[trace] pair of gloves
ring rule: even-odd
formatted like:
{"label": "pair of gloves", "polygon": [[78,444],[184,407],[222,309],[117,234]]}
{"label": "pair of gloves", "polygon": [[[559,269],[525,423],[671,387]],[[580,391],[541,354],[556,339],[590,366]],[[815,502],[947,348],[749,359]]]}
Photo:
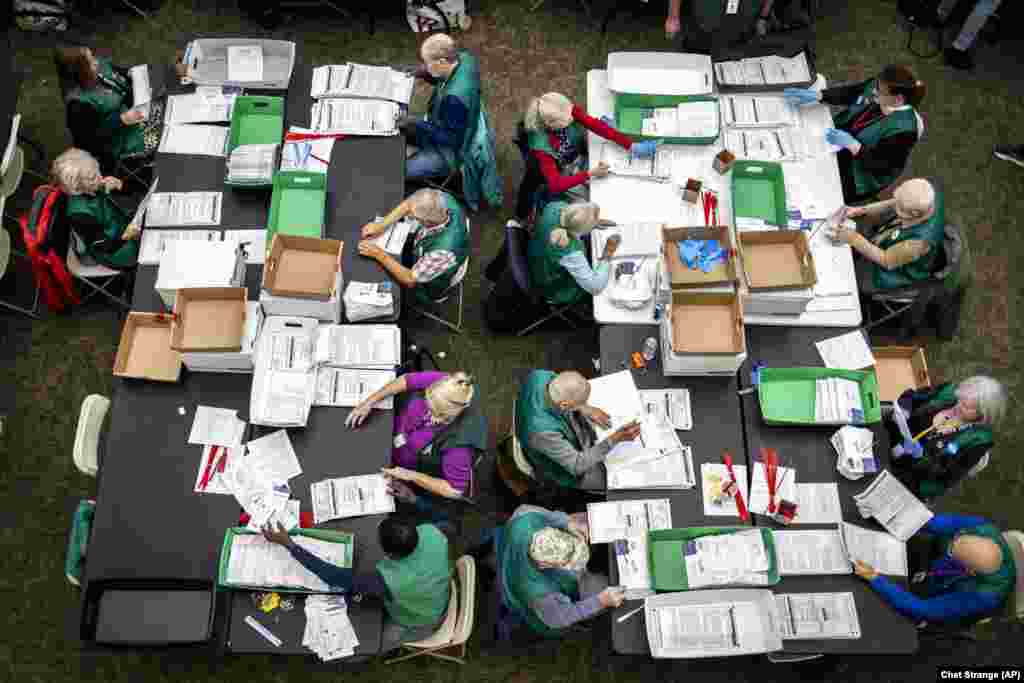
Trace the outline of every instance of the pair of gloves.
{"label": "pair of gloves", "polygon": [[[792,106],[797,107],[821,102],[821,92],[807,88],[786,88],[783,92],[784,99]],[[825,138],[829,144],[848,149],[859,147],[860,143],[854,136],[847,132],[829,127],[825,132]]]}
{"label": "pair of gloves", "polygon": [[[656,155],[659,142],[651,140],[643,141],[633,142],[630,149],[630,152],[633,159],[651,159]],[[614,128],[615,124],[614,120],[608,116],[601,116],[600,120],[608,126]]]}

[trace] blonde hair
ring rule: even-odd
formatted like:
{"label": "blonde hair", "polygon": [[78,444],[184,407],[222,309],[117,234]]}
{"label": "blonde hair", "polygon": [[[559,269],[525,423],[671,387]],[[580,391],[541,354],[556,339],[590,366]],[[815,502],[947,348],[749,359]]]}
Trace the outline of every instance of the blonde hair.
{"label": "blonde hair", "polygon": [[102,177],[98,161],[87,151],[77,148],[69,148],[55,159],[51,167],[51,174],[53,182],[58,185],[69,195],[93,194],[99,189]]}
{"label": "blonde hair", "polygon": [[449,213],[444,201],[441,191],[429,188],[424,188],[416,192],[409,197],[410,209],[416,219],[438,226],[448,220]]}
{"label": "blonde hair", "polygon": [[455,63],[458,59],[458,48],[456,43],[452,37],[446,34],[435,34],[426,39],[423,43],[420,50],[421,56],[425,62],[431,63],[443,60],[449,63]]}
{"label": "blonde hair", "polygon": [[550,239],[552,244],[563,247],[567,245],[571,236],[578,236],[586,234],[598,224],[600,210],[597,204],[592,202],[577,202],[566,207],[561,211],[559,227],[551,232]]}
{"label": "blonde hair", "polygon": [[973,400],[976,404],[981,422],[991,425],[997,425],[1005,416],[1007,404],[1007,393],[1003,385],[993,378],[982,375],[970,376],[958,384],[955,392],[958,399],[965,400]]}
{"label": "blonde hair", "polygon": [[567,126],[572,120],[573,102],[563,94],[555,92],[550,92],[530,100],[524,119],[524,125],[527,130],[556,129],[561,129]]}
{"label": "blonde hair", "polygon": [[894,198],[901,208],[916,217],[922,217],[931,211],[935,203],[935,191],[931,183],[923,178],[913,178],[900,185],[894,192]]}
{"label": "blonde hair", "polygon": [[475,389],[472,376],[460,371],[437,380],[426,389],[425,396],[431,413],[436,420],[445,423],[449,423],[458,417],[471,403],[475,393]]}

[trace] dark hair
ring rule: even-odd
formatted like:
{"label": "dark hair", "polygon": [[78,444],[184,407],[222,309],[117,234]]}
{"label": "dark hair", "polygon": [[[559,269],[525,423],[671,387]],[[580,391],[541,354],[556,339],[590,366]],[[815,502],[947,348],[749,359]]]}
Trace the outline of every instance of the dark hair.
{"label": "dark hair", "polygon": [[90,87],[95,83],[96,77],[89,59],[89,49],[85,47],[74,47],[72,48],[57,48],[55,52],[55,61],[62,77],[73,81],[82,87]]}
{"label": "dark hair", "polygon": [[923,81],[917,79],[909,66],[894,64],[885,67],[879,75],[879,81],[886,83],[892,93],[903,97],[910,106],[917,107],[926,95],[927,88]]}
{"label": "dark hair", "polygon": [[382,521],[378,529],[379,541],[384,552],[393,558],[403,558],[412,553],[418,545],[419,538],[415,523],[409,520],[391,516]]}

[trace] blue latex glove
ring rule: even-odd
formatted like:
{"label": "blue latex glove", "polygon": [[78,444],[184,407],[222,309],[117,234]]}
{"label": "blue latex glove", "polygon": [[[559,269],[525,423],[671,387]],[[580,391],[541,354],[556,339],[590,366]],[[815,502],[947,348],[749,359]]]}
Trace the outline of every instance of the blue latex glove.
{"label": "blue latex glove", "polygon": [[783,95],[787,102],[795,107],[819,102],[821,97],[819,92],[808,88],[791,88],[784,88]]}
{"label": "blue latex glove", "polygon": [[921,458],[924,452],[923,446],[919,443],[912,440],[904,440],[903,444],[903,449],[905,453],[910,455],[914,460]]}
{"label": "blue latex glove", "polygon": [[825,132],[826,141],[830,144],[845,148],[849,148],[859,144],[858,140],[850,134],[844,131],[832,128],[828,128]]}
{"label": "blue latex glove", "polygon": [[654,157],[657,151],[658,143],[655,141],[641,141],[639,142],[634,142],[631,147],[630,150],[632,157],[636,159],[650,159]]}
{"label": "blue latex glove", "polygon": [[600,117],[599,116],[599,120],[604,123],[610,127],[615,128],[615,122],[613,118],[609,116],[605,115]]}

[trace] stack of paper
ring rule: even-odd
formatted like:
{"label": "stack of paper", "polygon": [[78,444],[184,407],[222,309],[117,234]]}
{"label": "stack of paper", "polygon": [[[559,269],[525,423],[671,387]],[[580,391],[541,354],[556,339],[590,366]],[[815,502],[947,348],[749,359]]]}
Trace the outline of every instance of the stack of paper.
{"label": "stack of paper", "polygon": [[263,80],[263,73],[264,69],[262,45],[240,45],[227,47],[227,80],[233,82],[250,82]]}
{"label": "stack of paper", "polygon": [[282,429],[261,438],[248,442],[246,456],[231,463],[225,471],[224,478],[227,485],[245,511],[251,516],[250,527],[258,529],[269,523],[275,526],[280,523],[288,529],[298,525],[297,501],[289,501],[290,491],[287,481],[303,472],[286,431]]}
{"label": "stack of paper", "polygon": [[719,134],[718,100],[685,102],[673,107],[661,107],[648,110],[642,122],[642,136],[647,137],[687,137],[692,138],[713,137]]}
{"label": "stack of paper", "polygon": [[848,425],[839,429],[831,436],[830,441],[837,453],[837,470],[846,478],[852,480],[860,479],[864,474],[877,472],[877,464],[873,454],[873,442],[874,436],[871,430]]}
{"label": "stack of paper", "polygon": [[663,449],[646,448],[635,441],[617,444],[605,459],[608,490],[637,489],[677,489],[692,488],[695,484],[693,477],[692,451],[687,445],[677,449]]}
{"label": "stack of paper", "polygon": [[778,503],[783,500],[790,501],[796,503],[797,493],[795,472],[793,468],[777,466],[775,475],[776,487],[774,499],[776,509],[770,513],[768,509],[770,499],[765,466],[762,461],[754,461],[748,508],[751,513],[763,515],[775,514],[778,509]]}
{"label": "stack of paper", "polygon": [[312,107],[311,114],[312,130],[320,132],[335,132],[356,135],[374,135],[385,136],[397,134],[396,122],[400,112],[398,103],[386,101],[351,98],[332,98],[315,101]]}
{"label": "stack of paper", "polygon": [[408,105],[412,95],[415,80],[413,76],[386,66],[371,66],[353,63],[338,65],[325,65],[313,69],[311,92],[312,98],[337,97],[351,97],[390,100]]}
{"label": "stack of paper", "polygon": [[[704,514],[708,516],[719,516],[740,517],[734,496],[724,496],[720,495],[723,488],[731,479],[727,468],[724,464],[710,463],[702,463],[701,467]],[[747,482],[747,468],[743,465],[733,465],[738,487],[744,501],[750,501]]]}
{"label": "stack of paper", "polygon": [[725,147],[739,158],[760,161],[773,161],[794,160],[798,158],[797,146],[794,142],[795,137],[790,129],[780,128],[776,130],[767,130],[755,129],[751,130],[727,129],[725,133]]}
{"label": "stack of paper", "polygon": [[376,474],[338,478],[314,483],[310,486],[315,525],[335,519],[395,512],[394,498],[387,490],[387,481],[383,475]]}
{"label": "stack of paper", "polygon": [[152,99],[152,92],[150,83],[148,65],[144,64],[131,67],[128,72],[132,85],[132,98],[133,108],[143,113],[148,120],[149,114],[149,104]]}
{"label": "stack of paper", "polygon": [[[300,527],[300,501],[294,499],[290,499],[285,502],[284,506],[273,513],[268,519],[266,523],[276,530],[279,525],[290,531]],[[261,532],[263,527],[257,525],[255,518],[250,517],[249,521],[246,528],[252,531]]]}
{"label": "stack of paper", "polygon": [[246,264],[263,264],[265,259],[266,249],[266,240],[267,232],[265,228],[257,229],[227,230],[224,233],[224,241],[232,241],[242,246],[246,254]]}
{"label": "stack of paper", "polygon": [[315,393],[316,377],[313,354],[316,325],[315,321],[303,318],[293,319],[304,323],[289,326],[290,318],[269,317],[265,322],[258,345],[249,416],[254,423],[280,427],[302,426],[306,424]]}
{"label": "stack of paper", "polygon": [[[384,370],[341,368],[329,366],[320,366],[317,371],[317,386],[314,406],[354,407],[371,395],[395,379],[397,374],[392,370]],[[389,397],[373,406],[379,409],[393,409],[393,397]]]}
{"label": "stack of paper", "polygon": [[237,416],[237,410],[218,408],[202,405],[198,405],[196,411],[188,440],[189,444],[238,447],[242,444],[242,440],[247,424]]}
{"label": "stack of paper", "polygon": [[861,633],[858,615],[852,591],[839,593],[776,594],[777,622],[780,627],[782,640],[819,639],[857,639],[861,637]]}
{"label": "stack of paper", "polygon": [[793,125],[798,121],[792,109],[787,106],[783,98],[776,97],[736,95],[722,97],[723,115],[727,125],[738,127],[775,127]]}
{"label": "stack of paper", "polygon": [[251,144],[237,146],[232,152],[226,164],[226,179],[229,183],[243,185],[247,184],[264,186],[272,183],[277,164],[278,144]]}
{"label": "stack of paper", "polygon": [[836,529],[812,530],[798,530],[787,529],[772,531],[779,572],[781,576],[848,574],[852,573],[852,566],[840,532]]}
{"label": "stack of paper", "polygon": [[686,431],[692,429],[692,413],[689,389],[678,389],[640,390],[645,415],[654,417],[670,424],[674,429]]}
{"label": "stack of paper", "polygon": [[193,191],[195,192],[157,192],[152,195],[146,213],[146,225],[153,227],[209,226],[221,224],[222,192]]}
{"label": "stack of paper", "polygon": [[165,125],[158,151],[162,153],[173,154],[224,156],[229,130],[226,126],[202,125]]}
{"label": "stack of paper", "polygon": [[[332,154],[335,137],[314,137],[303,139],[289,140],[287,136],[282,151],[281,170],[327,173]],[[313,133],[310,129],[293,126],[288,129],[288,135],[294,135],[301,136]]]}
{"label": "stack of paper", "polygon": [[305,605],[306,626],[303,635],[302,644],[317,654],[320,659],[324,662],[352,656],[359,642],[347,613],[347,605],[344,595],[311,595],[306,598]]}
{"label": "stack of paper", "polygon": [[684,549],[687,585],[689,589],[733,584],[768,585],[769,555],[761,532],[758,528],[728,534],[710,535],[697,538],[687,543]]}
{"label": "stack of paper", "polygon": [[851,562],[861,561],[876,569],[880,574],[908,577],[909,571],[906,543],[890,534],[879,531],[870,530],[844,522],[842,526],[842,538],[847,556]]}
{"label": "stack of paper", "polygon": [[643,405],[630,369],[617,372],[590,380],[590,394],[588,400],[590,406],[603,410],[611,418],[608,428],[594,425],[598,439],[603,440],[622,427],[633,422],[639,422],[644,414]]}
{"label": "stack of paper", "polygon": [[874,366],[875,360],[867,341],[865,333],[859,330],[854,331],[814,343],[823,360],[825,367],[850,370],[857,370]]}
{"label": "stack of paper", "polygon": [[138,263],[142,265],[158,265],[163,254],[169,243],[181,240],[195,240],[215,242],[221,241],[221,232],[213,230],[169,230],[147,229],[142,232]]}
{"label": "stack of paper", "polygon": [[[265,540],[260,534],[241,534],[234,537],[231,545],[225,581],[229,584],[244,586],[257,586],[291,588],[300,588],[327,593],[331,588],[292,557],[287,548]],[[340,567],[352,567],[352,544],[328,542],[296,535],[292,540],[298,545],[324,561]]]}
{"label": "stack of paper", "polygon": [[839,377],[827,377],[815,380],[816,393],[815,402],[815,422],[822,424],[844,424],[848,423],[863,424],[864,420],[864,411],[858,383],[856,381]]}
{"label": "stack of paper", "polygon": [[760,589],[718,589],[712,590],[662,594],[645,599],[645,621],[652,656],[656,658],[694,658],[732,656],[772,652],[782,648],[781,638],[774,625],[775,599],[771,591]]}
{"label": "stack of paper", "polygon": [[[409,235],[417,230],[418,222],[410,218],[405,218],[394,223],[383,232],[372,239],[372,242],[388,253],[394,256],[400,256],[407,240]],[[378,216],[375,220],[377,223],[383,221],[383,218]]]}
{"label": "stack of paper", "polygon": [[612,546],[615,554],[618,573],[618,584],[625,589],[626,600],[640,599],[655,594],[651,584],[646,534],[632,537],[613,541]]}
{"label": "stack of paper", "polygon": [[401,344],[400,329],[395,325],[336,325],[328,324],[319,326],[316,337],[314,357],[316,363],[342,367],[392,369],[401,363]]}
{"label": "stack of paper", "polygon": [[395,311],[393,289],[391,281],[374,283],[351,281],[346,287],[343,297],[346,319],[353,323],[368,320],[392,317]]}
{"label": "stack of paper", "polygon": [[607,142],[601,145],[601,152],[598,160],[607,163],[611,174],[647,178],[669,182],[672,176],[672,155],[662,154],[663,147],[651,159],[641,159],[635,156],[629,151],[613,143]]}
{"label": "stack of paper", "polygon": [[893,475],[886,469],[862,492],[853,497],[863,518],[873,517],[890,533],[901,541],[905,541],[918,532],[935,515]]}
{"label": "stack of paper", "polygon": [[166,125],[201,123],[226,122],[230,120],[232,108],[235,100],[234,96],[225,96],[217,90],[216,94],[197,93],[178,95],[171,95],[167,97],[165,120]]}
{"label": "stack of paper", "polygon": [[791,58],[776,56],[769,56],[731,61],[715,62],[714,67],[717,82],[722,85],[733,86],[774,85],[805,83],[812,79],[806,53],[802,52]]}
{"label": "stack of paper", "polygon": [[647,546],[647,531],[671,528],[671,510],[668,498],[646,500],[621,501],[587,504],[587,511],[591,544],[613,542],[619,575],[619,584],[625,587],[628,599],[636,599],[653,594],[650,581]]}

